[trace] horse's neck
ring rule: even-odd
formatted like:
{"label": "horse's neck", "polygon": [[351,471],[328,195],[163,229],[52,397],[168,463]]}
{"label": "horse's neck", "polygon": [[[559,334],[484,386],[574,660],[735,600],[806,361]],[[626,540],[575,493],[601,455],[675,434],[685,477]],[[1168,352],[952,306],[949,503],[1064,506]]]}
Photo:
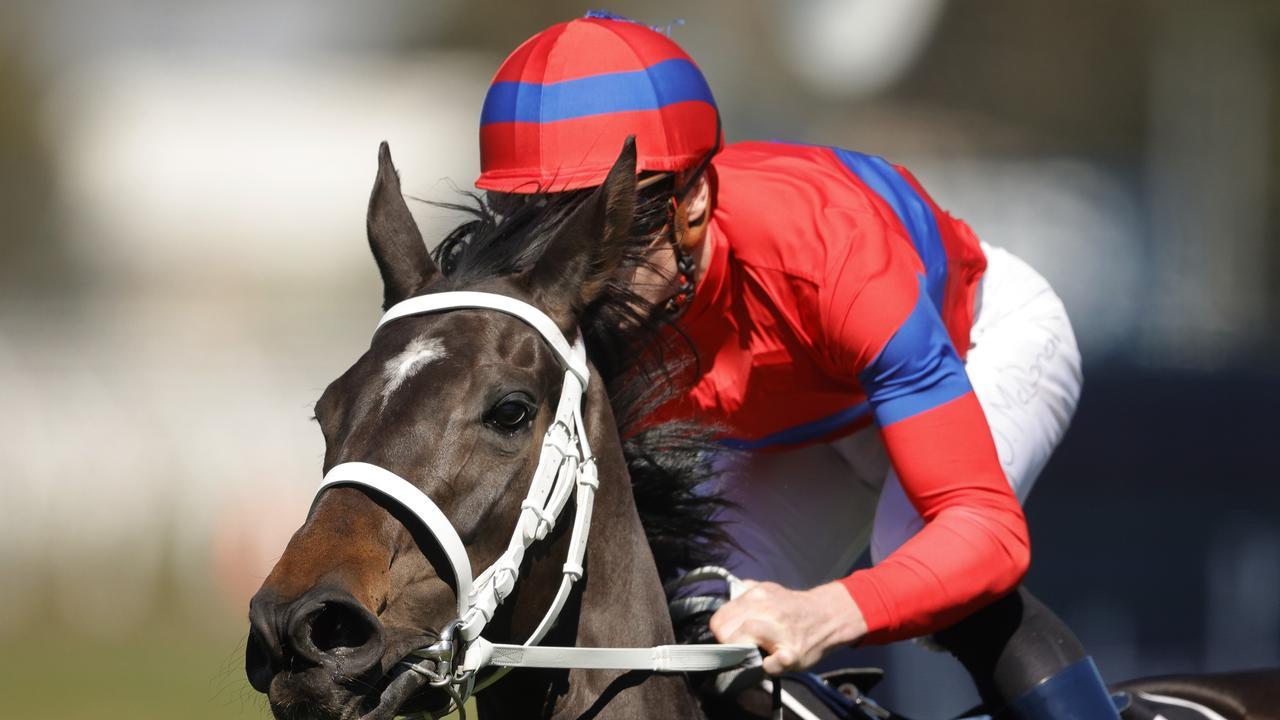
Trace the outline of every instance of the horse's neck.
{"label": "horse's neck", "polygon": [[[585,645],[637,646],[670,643],[673,637],[666,601],[652,553],[639,517],[613,416],[600,384],[596,382],[597,396],[592,396],[592,417],[589,421],[601,477],[588,548],[586,586],[583,594],[578,643]],[[597,623],[587,622],[588,618],[602,620]]]}
{"label": "horse's neck", "polygon": [[[616,425],[598,374],[591,379],[585,419],[600,476],[580,591],[580,603],[570,603],[545,644],[585,647],[644,647],[674,642],[664,591],[635,504]],[[531,698],[546,698],[554,707],[550,717],[571,718],[599,710],[598,718],[699,717],[699,712],[683,676],[627,676],[615,671],[574,671],[567,673],[532,673],[516,670],[496,686],[504,711],[519,708],[519,715],[542,717]],[[559,548],[538,565],[558,565],[564,557]]]}

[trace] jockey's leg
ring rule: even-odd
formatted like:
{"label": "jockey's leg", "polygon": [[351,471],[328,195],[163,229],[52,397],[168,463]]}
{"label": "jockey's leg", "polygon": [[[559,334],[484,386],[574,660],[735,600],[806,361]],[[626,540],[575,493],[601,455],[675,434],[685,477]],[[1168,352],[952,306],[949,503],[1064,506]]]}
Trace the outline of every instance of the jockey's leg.
{"label": "jockey's leg", "polygon": [[784,452],[764,453],[727,453],[720,458],[719,478],[715,490],[731,503],[720,518],[739,548],[731,549],[725,567],[741,578],[776,582],[789,588],[808,588],[846,575],[866,546],[877,495],[889,462],[873,428],[841,441],[859,449],[860,463],[853,465],[831,445],[817,445]]}
{"label": "jockey's leg", "polygon": [[1004,710],[995,717],[1022,720],[1093,720],[1119,717],[1109,693],[1095,667],[1076,637],[1054,613],[1022,587],[934,636],[936,642],[957,657],[972,677],[985,704],[990,708]]}

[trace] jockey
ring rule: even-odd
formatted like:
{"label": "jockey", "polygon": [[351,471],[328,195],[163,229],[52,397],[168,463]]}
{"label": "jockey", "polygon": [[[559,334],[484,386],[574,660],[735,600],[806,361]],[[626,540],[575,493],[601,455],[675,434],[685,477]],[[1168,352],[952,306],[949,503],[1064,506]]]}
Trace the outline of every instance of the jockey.
{"label": "jockey", "polygon": [[[728,459],[719,490],[734,504],[726,528],[738,543],[728,569],[751,581],[751,589],[716,612],[710,627],[720,642],[750,642],[764,649],[768,673],[807,668],[836,647],[930,635],[965,664],[987,704],[1013,718],[1118,718],[1093,662],[1058,617],[1019,586],[1031,556],[1021,504],[1068,425],[1081,388],[1080,358],[1065,310],[1048,284],[1028,265],[1004,250],[979,242],[968,226],[939,208],[910,173],[875,156],[834,148],[782,143],[722,143],[718,112],[707,82],[689,56],[664,34],[614,15],[593,13],[538,33],[515,50],[498,69],[483,106],[480,131],[482,173],[475,185],[497,199],[535,192],[575,191],[600,185],[628,135],[636,138],[641,191],[676,207],[649,259],[659,273],[636,273],[636,291],[675,316],[701,358],[692,390],[681,402],[688,413],[729,429],[723,443],[746,451]],[[869,544],[874,565],[847,574]]]}

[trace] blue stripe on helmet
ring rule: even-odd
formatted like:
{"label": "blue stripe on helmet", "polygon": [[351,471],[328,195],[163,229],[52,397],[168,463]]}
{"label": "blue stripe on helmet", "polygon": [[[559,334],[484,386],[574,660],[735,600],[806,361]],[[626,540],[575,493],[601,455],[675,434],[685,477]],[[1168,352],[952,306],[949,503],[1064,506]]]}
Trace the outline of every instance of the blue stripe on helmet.
{"label": "blue stripe on helmet", "polygon": [[715,106],[711,91],[699,69],[690,60],[677,58],[657,63],[644,70],[610,73],[548,84],[501,81],[492,84],[485,99],[481,115],[481,125],[506,122],[544,123],[618,112],[654,110],[684,101],[702,101]]}
{"label": "blue stripe on helmet", "polygon": [[832,148],[838,159],[892,208],[910,237],[925,269],[927,293],[935,308],[941,311],[947,280],[947,260],[938,229],[937,221],[928,203],[924,201],[908,181],[889,163],[882,158],[839,148]]}

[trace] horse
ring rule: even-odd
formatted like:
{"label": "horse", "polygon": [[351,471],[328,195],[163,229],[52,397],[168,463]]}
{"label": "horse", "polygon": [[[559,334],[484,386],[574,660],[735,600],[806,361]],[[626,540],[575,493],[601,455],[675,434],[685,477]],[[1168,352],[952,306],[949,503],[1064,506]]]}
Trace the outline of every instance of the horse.
{"label": "horse", "polygon": [[[597,540],[585,555],[580,581],[544,642],[560,646],[649,647],[674,642],[663,582],[677,568],[705,564],[723,539],[713,519],[716,502],[693,491],[708,471],[704,443],[677,423],[646,425],[621,438],[617,423],[642,416],[653,395],[619,378],[638,356],[621,352],[628,334],[646,322],[618,277],[624,263],[638,258],[631,233],[637,198],[634,143],[624,148],[604,185],[577,203],[545,204],[500,218],[480,211],[465,250],[447,259],[452,271],[444,274],[429,252],[404,200],[389,149],[384,142],[368,210],[367,237],[383,282],[383,310],[409,298],[467,290],[512,298],[541,310],[569,338],[581,327],[591,363],[581,411],[598,478],[593,520]],[[381,327],[357,362],[327,387],[314,407],[325,442],[324,471],[351,462],[373,463],[407,480],[433,501],[450,520],[473,567],[489,566],[501,557],[536,467],[566,376],[560,360],[540,334],[516,317],[477,308],[410,316]],[[398,503],[366,488],[339,485],[324,489],[250,603],[246,671],[252,687],[267,695],[274,717],[381,720],[404,714],[444,712],[451,698],[408,668],[414,652],[447,641],[460,580],[439,542]],[[479,711],[485,717],[606,718],[699,717],[696,695],[683,675],[592,669],[516,670],[476,697]],[[485,626],[487,639],[517,643],[530,636],[557,589],[571,536],[561,523],[523,556],[517,585]],[[661,388],[652,376],[639,383]],[[582,325],[588,307],[595,322]]]}

